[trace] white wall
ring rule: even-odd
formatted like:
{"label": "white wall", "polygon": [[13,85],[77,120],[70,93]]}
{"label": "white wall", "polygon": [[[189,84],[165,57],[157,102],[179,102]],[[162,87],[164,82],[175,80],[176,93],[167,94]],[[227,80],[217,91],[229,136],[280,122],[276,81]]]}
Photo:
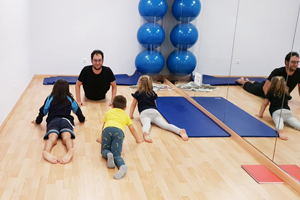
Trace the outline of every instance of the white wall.
{"label": "white wall", "polygon": [[24,0],[16,0],[12,1],[0,1],[0,25],[1,29],[0,34],[0,72],[1,76],[0,83],[0,126],[4,120],[32,78],[33,74],[30,68],[30,51],[29,28],[30,26],[28,13],[29,11],[28,2]]}
{"label": "white wall", "polygon": [[[106,55],[104,65],[111,67],[116,74],[123,73],[132,74],[135,69],[134,61],[136,56],[142,49],[138,43],[136,36],[137,32],[143,21],[138,12],[138,0],[127,0],[103,1],[99,0],[83,1],[73,1],[69,0],[59,1],[33,0],[0,1],[0,72],[3,76],[1,80],[0,113],[0,124],[3,121],[29,82],[33,74],[49,74],[78,75],[83,66],[90,64],[90,54],[93,49],[102,49]],[[261,75],[267,76],[273,68],[282,66],[285,54],[291,50],[300,51],[300,37],[298,33],[293,44],[293,40],[297,14],[299,6],[299,0],[225,0],[201,0],[202,8],[200,15],[193,23],[197,26],[199,33],[199,39],[195,46],[191,49],[196,55],[198,62],[196,70],[202,73],[214,75],[246,75],[250,76]],[[238,15],[236,33],[235,26],[237,14]],[[240,64],[236,64],[235,60],[241,60]],[[168,4],[172,4],[172,0],[167,0]],[[168,37],[165,43],[170,43]],[[300,29],[298,25],[297,31],[299,34]],[[84,57],[88,62],[83,63]]]}
{"label": "white wall", "polygon": [[[201,12],[197,27],[201,29],[198,42],[195,48],[198,56],[198,65],[196,71],[206,74],[217,75],[225,75],[264,76],[268,76],[273,69],[284,65],[284,57],[292,49],[294,32],[299,4],[299,0],[288,0],[284,1],[278,0],[266,0],[262,1],[256,0],[229,0],[225,1],[221,0],[202,0],[203,9]],[[234,37],[234,28],[236,21],[236,15],[238,15],[236,32]],[[294,51],[300,51],[300,45],[294,47]],[[236,60],[240,60],[240,64],[236,64]],[[237,11],[239,1],[239,10]]]}
{"label": "white wall", "polygon": [[[127,0],[103,1],[99,0],[81,1],[73,1],[69,0],[59,1],[31,0],[32,47],[32,66],[35,74],[71,74],[78,75],[83,66],[90,64],[90,54],[95,49],[101,49],[104,53],[104,65],[109,66],[115,74],[126,73],[131,74],[135,71],[135,67],[134,63],[136,55],[142,50],[137,41],[137,32],[142,22],[138,10],[138,0]],[[87,63],[83,63],[83,58],[87,58]]]}
{"label": "white wall", "polygon": [[[32,67],[35,74],[78,74],[84,65],[90,64],[90,52],[95,49],[102,49],[106,55],[104,65],[110,66],[115,73],[133,73],[135,69],[134,61],[141,48],[136,38],[137,31],[143,22],[138,12],[138,0],[132,0],[102,1],[97,0],[87,1],[58,1],[30,0],[32,33],[31,37],[32,45]],[[198,27],[199,37],[197,44],[191,49],[196,55],[198,62],[196,70],[202,73],[216,75],[268,75],[273,68],[282,66],[284,57],[291,49],[299,0],[267,0],[263,1],[255,0],[201,0],[202,8],[200,15],[193,23]],[[167,29],[165,45],[170,43]],[[169,11],[173,0],[167,0],[169,7]],[[236,33],[235,28],[237,14],[238,15]],[[83,58],[87,58],[87,63],[82,62]],[[236,64],[236,60],[241,60],[240,64]]]}

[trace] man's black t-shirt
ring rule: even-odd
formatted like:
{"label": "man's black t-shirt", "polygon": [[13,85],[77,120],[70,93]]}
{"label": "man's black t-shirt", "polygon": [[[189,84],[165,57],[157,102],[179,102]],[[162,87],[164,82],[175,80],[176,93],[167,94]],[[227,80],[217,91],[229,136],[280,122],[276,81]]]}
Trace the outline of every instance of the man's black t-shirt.
{"label": "man's black t-shirt", "polygon": [[[300,83],[300,70],[298,67],[293,74],[294,75],[288,76],[287,85],[289,88],[289,93],[293,92],[292,91],[296,86],[296,85]],[[287,76],[286,69],[285,67],[280,67],[282,68],[277,68],[273,70],[268,78],[269,82],[275,76],[282,76],[286,81]]]}
{"label": "man's black t-shirt", "polygon": [[82,82],[85,95],[88,99],[93,100],[100,100],[105,99],[105,96],[107,92],[110,88],[110,83],[116,80],[113,73],[109,67],[102,66],[102,70],[100,74],[95,74],[92,70],[92,65],[83,68],[78,78],[78,80]]}
{"label": "man's black t-shirt", "polygon": [[150,94],[147,96],[148,95],[144,92],[140,93],[137,90],[132,96],[137,100],[138,104],[138,110],[140,114],[143,110],[152,108],[153,109],[157,109],[155,102],[158,96],[157,95],[154,91]]}

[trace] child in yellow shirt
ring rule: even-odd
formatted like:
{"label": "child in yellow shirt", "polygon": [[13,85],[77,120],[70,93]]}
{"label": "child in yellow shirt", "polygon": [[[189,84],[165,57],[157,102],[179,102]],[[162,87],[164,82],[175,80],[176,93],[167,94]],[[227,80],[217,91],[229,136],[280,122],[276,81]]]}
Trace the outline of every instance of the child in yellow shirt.
{"label": "child in yellow shirt", "polygon": [[102,136],[96,142],[102,143],[101,152],[102,156],[107,159],[107,168],[114,168],[116,164],[119,169],[117,173],[115,173],[113,177],[116,179],[121,179],[127,172],[128,168],[125,164],[121,156],[122,149],[124,136],[124,129],[126,125],[127,125],[131,133],[135,139],[138,144],[144,141],[139,138],[130,118],[125,111],[127,107],[126,106],[127,101],[125,97],[121,95],[116,95],[113,101],[112,107],[113,108],[106,112],[105,117],[104,115],[103,121]]}

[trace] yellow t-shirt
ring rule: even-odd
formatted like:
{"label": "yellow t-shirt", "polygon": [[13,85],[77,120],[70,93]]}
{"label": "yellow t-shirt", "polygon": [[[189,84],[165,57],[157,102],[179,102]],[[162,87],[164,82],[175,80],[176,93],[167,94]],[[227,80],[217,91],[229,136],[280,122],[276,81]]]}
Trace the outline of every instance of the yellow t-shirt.
{"label": "yellow t-shirt", "polygon": [[123,109],[117,108],[113,108],[106,112],[104,118],[103,117],[103,122],[105,122],[104,130],[107,127],[115,127],[121,129],[124,133],[124,129],[126,125],[128,126],[132,124],[132,121],[128,115]]}

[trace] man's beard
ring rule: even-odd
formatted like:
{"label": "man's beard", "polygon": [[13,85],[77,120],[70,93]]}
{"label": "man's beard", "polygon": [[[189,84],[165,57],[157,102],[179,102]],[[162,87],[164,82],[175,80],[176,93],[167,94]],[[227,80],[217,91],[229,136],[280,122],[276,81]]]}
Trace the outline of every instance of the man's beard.
{"label": "man's beard", "polygon": [[98,68],[96,68],[93,64],[93,68],[96,70],[99,70],[103,67],[101,66]]}
{"label": "man's beard", "polygon": [[288,71],[290,72],[294,72],[298,69],[296,67],[295,69],[291,67],[288,67]]}

